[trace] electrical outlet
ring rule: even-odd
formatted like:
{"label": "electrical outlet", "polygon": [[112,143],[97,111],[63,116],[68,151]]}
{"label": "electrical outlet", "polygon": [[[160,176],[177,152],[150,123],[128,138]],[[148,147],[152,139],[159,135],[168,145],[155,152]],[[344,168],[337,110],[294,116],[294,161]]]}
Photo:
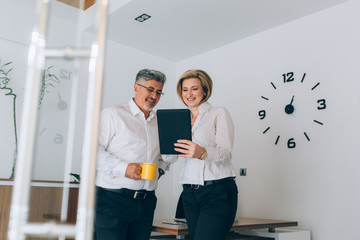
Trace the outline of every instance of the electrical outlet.
{"label": "electrical outlet", "polygon": [[247,169],[245,168],[240,168],[240,176],[246,176],[247,172]]}

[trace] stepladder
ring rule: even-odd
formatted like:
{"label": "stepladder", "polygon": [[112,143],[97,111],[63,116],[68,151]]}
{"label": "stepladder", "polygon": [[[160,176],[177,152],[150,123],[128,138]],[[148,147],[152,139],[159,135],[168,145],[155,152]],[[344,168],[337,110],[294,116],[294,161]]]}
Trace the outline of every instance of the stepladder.
{"label": "stepladder", "polygon": [[[75,41],[72,46],[54,46],[48,43],[48,31],[54,31],[50,18],[53,10],[52,4],[62,4],[55,0],[38,0],[36,11],[37,20],[31,34],[31,40],[28,51],[26,81],[18,150],[11,204],[9,226],[7,240],[40,239],[71,239],[84,240],[93,238],[93,222],[94,216],[97,139],[102,90],[107,14],[108,0],[98,0],[95,5],[96,11],[93,18],[96,30],[92,41],[74,37]],[[54,181],[62,192],[53,200],[59,202],[60,209],[57,214],[44,214],[42,221],[34,221],[29,217],[30,207],[30,197],[35,185],[34,176],[35,168],[42,156],[39,149],[44,150],[53,159],[59,158],[59,165],[63,168],[55,170],[61,171],[62,181]],[[70,75],[70,71],[60,70],[61,77],[66,76],[68,81],[61,93],[66,93],[68,97],[65,101],[58,90],[58,99],[52,110],[51,104],[45,104],[44,94],[48,92],[47,87],[53,87],[57,84],[61,85],[60,77],[49,72],[50,67],[46,66],[46,62],[55,62],[64,61],[73,68]],[[79,185],[75,222],[69,221],[69,200],[73,194],[70,188],[74,185],[70,182],[71,176],[82,176]],[[51,131],[53,126],[66,122],[62,128],[62,134],[56,131],[51,145],[40,138],[44,133]],[[86,17],[86,13],[79,10],[78,22],[74,33],[81,37],[82,31],[81,25]],[[81,172],[75,175],[71,172],[75,157],[81,163]],[[62,119],[53,116],[55,111],[62,111],[66,117]],[[81,86],[86,75],[86,87]],[[80,148],[81,155],[73,153]],[[84,0],[79,0],[80,5],[85,5]],[[45,127],[40,123],[46,123]],[[54,169],[58,166],[54,163]]]}

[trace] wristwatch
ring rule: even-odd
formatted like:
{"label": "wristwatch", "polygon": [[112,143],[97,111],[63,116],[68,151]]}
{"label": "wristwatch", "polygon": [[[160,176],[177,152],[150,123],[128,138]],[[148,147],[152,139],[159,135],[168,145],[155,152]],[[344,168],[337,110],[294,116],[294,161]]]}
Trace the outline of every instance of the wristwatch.
{"label": "wristwatch", "polygon": [[201,160],[205,160],[207,157],[208,156],[207,153],[206,149],[204,147],[204,151],[200,157]]}
{"label": "wristwatch", "polygon": [[163,169],[159,168],[158,170],[159,174],[159,177],[165,174],[165,171]]}

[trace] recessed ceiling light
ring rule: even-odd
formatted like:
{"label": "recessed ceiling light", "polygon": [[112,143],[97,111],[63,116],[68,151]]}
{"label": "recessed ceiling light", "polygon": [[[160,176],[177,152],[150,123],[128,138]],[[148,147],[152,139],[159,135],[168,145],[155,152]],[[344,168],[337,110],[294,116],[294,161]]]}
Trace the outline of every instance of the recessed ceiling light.
{"label": "recessed ceiling light", "polygon": [[148,19],[152,17],[151,16],[146,14],[143,14],[135,18],[136,21],[143,22]]}

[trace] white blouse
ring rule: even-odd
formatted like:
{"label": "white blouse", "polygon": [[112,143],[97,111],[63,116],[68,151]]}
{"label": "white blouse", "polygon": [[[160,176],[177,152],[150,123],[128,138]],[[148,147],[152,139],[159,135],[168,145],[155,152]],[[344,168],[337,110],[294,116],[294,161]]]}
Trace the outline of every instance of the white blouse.
{"label": "white blouse", "polygon": [[192,128],[192,141],[205,148],[208,156],[205,160],[179,157],[179,160],[184,160],[185,164],[180,175],[180,184],[198,184],[203,185],[204,181],[220,179],[228,177],[236,176],[235,171],[231,162],[234,138],[234,127],[231,116],[226,108],[222,107],[213,107],[207,102],[203,102],[198,108],[199,114]]}

